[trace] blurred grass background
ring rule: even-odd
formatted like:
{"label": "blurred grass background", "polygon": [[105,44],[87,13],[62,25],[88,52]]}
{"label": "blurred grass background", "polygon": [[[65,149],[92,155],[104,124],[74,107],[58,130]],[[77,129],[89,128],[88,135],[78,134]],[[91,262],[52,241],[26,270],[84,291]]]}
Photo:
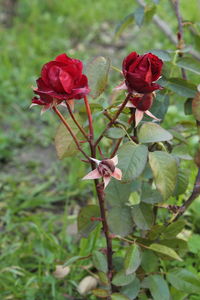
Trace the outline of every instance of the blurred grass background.
{"label": "blurred grass background", "polygon": [[[76,230],[73,226],[74,220],[78,207],[89,201],[92,196],[90,191],[91,185],[80,180],[85,173],[85,166],[75,159],[66,159],[61,162],[56,157],[53,141],[58,121],[52,113],[48,112],[41,116],[39,107],[29,110],[32,96],[32,87],[40,72],[41,66],[61,53],[65,52],[70,56],[81,59],[85,62],[90,58],[97,55],[108,55],[116,67],[121,68],[122,59],[130,52],[135,50],[142,53],[151,49],[176,49],[152,23],[140,29],[133,25],[128,28],[118,40],[114,40],[114,32],[118,23],[138,6],[137,1],[125,0],[86,0],[82,1],[74,0],[1,0],[0,8],[0,120],[2,129],[0,133],[0,166],[1,170],[0,179],[0,205],[1,209],[0,232],[1,247],[0,262],[0,293],[1,299],[26,300],[69,299],[62,294],[76,295],[76,287],[78,282],[83,276],[84,271],[73,270],[67,283],[56,279],[52,274],[55,265],[61,263],[74,254],[86,254],[92,247],[91,241],[83,240],[79,249],[73,234]],[[199,21],[199,1],[193,1],[181,0],[181,8],[185,20]],[[157,8],[159,15],[169,23],[172,28],[176,33],[176,22],[168,1],[161,0]],[[183,115],[173,107],[170,112],[166,121],[170,124],[175,124]],[[115,74],[109,81],[112,88],[120,81]],[[198,225],[200,214],[197,210],[194,214],[194,223]],[[194,178],[195,171],[190,177]]]}

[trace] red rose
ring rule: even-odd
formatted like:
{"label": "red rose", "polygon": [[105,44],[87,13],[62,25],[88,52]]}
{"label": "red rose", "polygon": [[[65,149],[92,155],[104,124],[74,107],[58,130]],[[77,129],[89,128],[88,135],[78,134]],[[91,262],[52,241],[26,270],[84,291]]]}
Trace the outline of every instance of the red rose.
{"label": "red rose", "polygon": [[49,106],[54,103],[59,104],[64,100],[79,99],[83,98],[85,95],[89,93],[88,82],[86,75],[82,74],[83,66],[82,62],[77,59],[73,59],[69,57],[65,54],[60,54],[62,55],[57,56],[55,60],[49,62],[44,65],[41,72],[41,77],[37,81],[37,88],[33,90],[35,94],[39,96],[32,99],[32,103],[35,104]]}
{"label": "red rose", "polygon": [[126,85],[130,93],[131,92],[136,92],[144,94],[153,92],[155,90],[163,88],[154,82],[160,77],[163,63],[159,58],[151,53],[143,54],[145,55],[140,55],[135,52],[132,52],[124,59],[122,67]]}
{"label": "red rose", "polygon": [[150,109],[153,103],[153,94],[151,93],[147,93],[149,94],[144,94],[143,96],[139,97],[132,97],[128,100],[133,104],[133,106],[141,111],[146,111]]}

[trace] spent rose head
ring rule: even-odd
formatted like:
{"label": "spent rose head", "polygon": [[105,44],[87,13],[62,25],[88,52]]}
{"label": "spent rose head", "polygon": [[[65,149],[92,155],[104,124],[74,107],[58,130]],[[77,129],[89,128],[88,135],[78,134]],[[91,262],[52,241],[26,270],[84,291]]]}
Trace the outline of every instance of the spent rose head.
{"label": "spent rose head", "polygon": [[108,185],[112,177],[113,177],[118,180],[121,180],[122,176],[122,173],[120,169],[115,166],[118,164],[118,157],[117,155],[114,157],[109,159],[105,159],[101,161],[93,158],[89,158],[97,164],[97,168],[90,172],[85,176],[82,178],[83,180],[90,179],[97,179],[102,177],[104,182],[104,189]]}
{"label": "spent rose head", "polygon": [[59,104],[65,101],[69,101],[73,99],[80,99],[89,93],[88,81],[87,77],[83,73],[83,64],[80,60],[68,57],[66,54],[61,54],[51,61],[47,63],[42,67],[41,74],[40,78],[37,79],[37,88],[34,89],[34,92],[37,96],[32,99],[32,104],[45,106],[46,110],[53,105]]}
{"label": "spent rose head", "polygon": [[163,88],[159,84],[155,83],[161,75],[162,67],[163,63],[161,59],[159,59],[155,54],[149,53],[142,55],[137,54],[136,52],[131,52],[123,61],[122,68],[123,74],[125,78],[125,83],[127,88],[130,93],[135,92],[144,94],[146,93],[150,93],[154,91]]}

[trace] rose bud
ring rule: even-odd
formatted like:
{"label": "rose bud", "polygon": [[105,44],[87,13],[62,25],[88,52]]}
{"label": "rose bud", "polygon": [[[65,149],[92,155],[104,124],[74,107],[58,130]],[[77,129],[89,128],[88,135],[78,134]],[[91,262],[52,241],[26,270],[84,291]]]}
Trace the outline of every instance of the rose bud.
{"label": "rose bud", "polygon": [[104,189],[107,186],[111,179],[111,177],[113,177],[118,180],[121,180],[122,176],[122,173],[120,169],[115,167],[118,163],[118,159],[117,155],[111,159],[105,159],[101,161],[97,160],[98,159],[91,158],[91,160],[95,161],[96,165],[97,163],[97,168],[90,172],[84,177],[83,176],[83,180],[88,179],[97,179],[103,177],[104,185]]}
{"label": "rose bud", "polygon": [[154,91],[163,88],[154,82],[160,78],[163,63],[161,59],[151,53],[143,54],[145,55],[140,55],[135,52],[131,52],[123,61],[122,68],[123,74],[125,78],[125,83],[130,93],[134,93],[135,92],[144,94],[146,93],[150,93]]}
{"label": "rose bud", "polygon": [[153,103],[153,93],[147,93],[149,94],[145,94],[139,97],[130,97],[130,98],[126,106],[126,107],[135,108],[136,108],[135,113],[135,127],[137,126],[142,119],[144,115],[145,114],[149,116],[158,121],[160,121],[160,119],[156,118],[149,110],[151,107]]}
{"label": "rose bud", "polygon": [[37,88],[34,89],[34,93],[40,97],[34,97],[32,100],[32,105],[42,105],[44,111],[55,105],[57,105],[65,101],[69,101],[68,104],[73,99],[80,99],[89,93],[88,82],[86,75],[82,74],[83,69],[83,65],[81,61],[77,59],[73,59],[69,57],[65,54],[61,54],[55,58],[55,60],[49,62],[44,65],[41,72],[41,77],[37,79]]}

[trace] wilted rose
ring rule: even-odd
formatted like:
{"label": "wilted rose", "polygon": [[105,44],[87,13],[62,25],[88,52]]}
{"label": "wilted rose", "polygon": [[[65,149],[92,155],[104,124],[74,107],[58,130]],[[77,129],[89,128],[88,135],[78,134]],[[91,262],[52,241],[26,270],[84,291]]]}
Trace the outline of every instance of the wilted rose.
{"label": "wilted rose", "polygon": [[60,104],[63,100],[80,99],[89,93],[88,80],[86,76],[82,73],[83,69],[83,65],[81,61],[77,59],[73,59],[69,57],[65,54],[60,54],[62,55],[57,56],[55,60],[49,62],[44,65],[41,72],[41,77],[37,81],[37,88],[33,90],[35,94],[39,96],[32,99],[32,103],[35,104],[49,106],[53,104]]}
{"label": "wilted rose", "polygon": [[125,79],[125,83],[130,93],[131,92],[136,92],[144,94],[146,93],[150,93],[154,91],[163,88],[159,84],[154,83],[160,77],[163,63],[161,59],[151,53],[143,54],[145,55],[140,55],[135,52],[132,52],[124,59],[122,67],[123,68],[123,72]]}
{"label": "wilted rose", "polygon": [[89,158],[92,160],[97,164],[97,168],[88,173],[87,175],[82,178],[83,180],[90,179],[97,179],[103,177],[104,185],[104,189],[108,185],[112,177],[113,177],[118,180],[121,180],[122,176],[122,173],[120,169],[115,166],[118,164],[118,157],[116,154],[116,156],[110,159],[105,159],[101,161],[93,158]]}

